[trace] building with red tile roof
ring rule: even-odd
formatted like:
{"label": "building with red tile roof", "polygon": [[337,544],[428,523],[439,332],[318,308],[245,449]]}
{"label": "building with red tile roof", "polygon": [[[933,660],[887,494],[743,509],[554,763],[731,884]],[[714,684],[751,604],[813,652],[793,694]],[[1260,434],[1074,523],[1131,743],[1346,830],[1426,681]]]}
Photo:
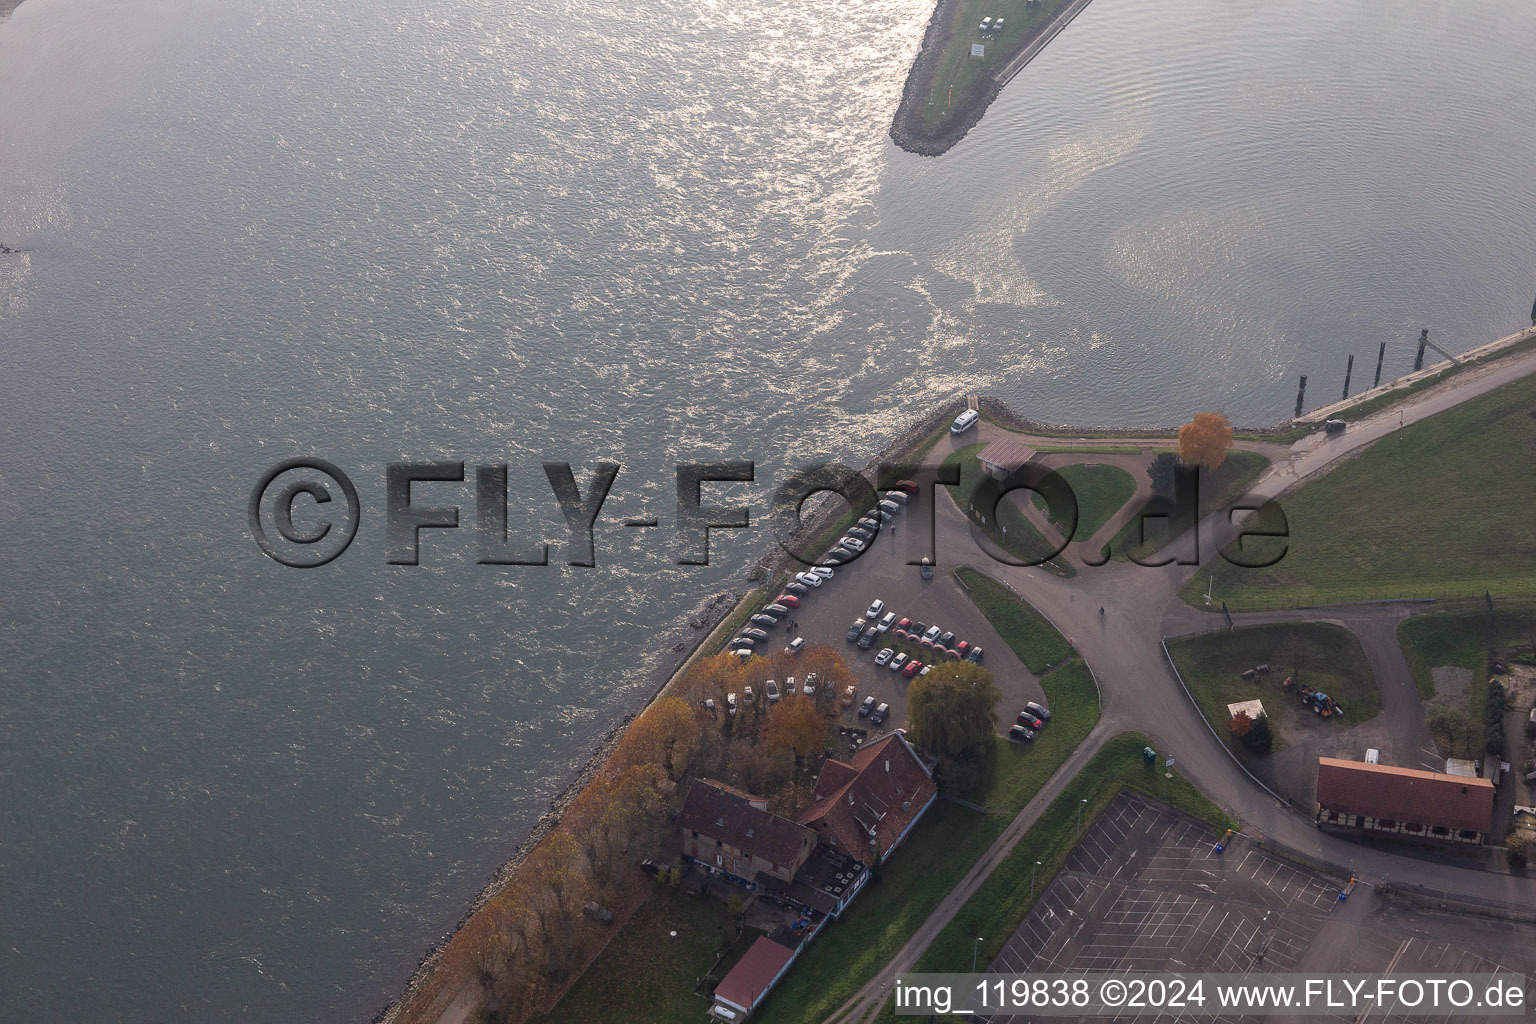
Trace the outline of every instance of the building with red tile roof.
{"label": "building with red tile roof", "polygon": [[719,1020],[738,1020],[750,1015],[792,964],[799,953],[764,936],[757,939],[743,957],[717,985],[714,994],[715,1002],[710,1015]]}
{"label": "building with red tile roof", "polygon": [[753,883],[761,872],[789,883],[816,847],[817,835],[813,830],[790,819],[768,812],[762,799],[713,780],[697,779],[690,787],[679,816],[683,853],[712,872],[722,872]]}
{"label": "building with red tile roof", "polygon": [[1490,781],[1415,769],[1319,757],[1316,820],[1320,825],[1390,837],[1476,845],[1486,842],[1492,823],[1495,787]]}
{"label": "building with red tile roof", "polygon": [[882,862],[903,840],[937,797],[937,787],[930,772],[904,737],[899,731],[867,745],[856,751],[851,764],[828,758],[825,762],[813,792],[813,804],[800,817],[800,823],[814,829],[823,842],[839,852],[867,864],[873,864],[877,853]]}

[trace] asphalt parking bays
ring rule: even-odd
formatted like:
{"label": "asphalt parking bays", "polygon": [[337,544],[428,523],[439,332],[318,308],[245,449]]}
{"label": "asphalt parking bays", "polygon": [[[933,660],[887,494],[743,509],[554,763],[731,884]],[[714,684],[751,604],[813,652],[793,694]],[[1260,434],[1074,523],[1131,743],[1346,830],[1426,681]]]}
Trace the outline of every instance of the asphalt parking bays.
{"label": "asphalt parking bays", "polygon": [[[1143,971],[1167,974],[1389,974],[1405,977],[1435,973],[1536,973],[1536,927],[1429,912],[1359,884],[1347,903],[1339,900],[1341,881],[1316,873],[1268,852],[1241,836],[1234,836],[1221,854],[1205,827],[1133,792],[1126,792],[1094,822],[989,969],[1020,974]],[[1239,1020],[1248,1018],[1129,1012],[1096,1020],[1149,1021]],[[1402,1016],[1388,1007],[1368,1014],[1371,1022],[1440,1019]],[[1358,1021],[1358,1012],[1346,1016],[1308,1018]],[[1511,1019],[1457,1016],[1456,1021]]]}

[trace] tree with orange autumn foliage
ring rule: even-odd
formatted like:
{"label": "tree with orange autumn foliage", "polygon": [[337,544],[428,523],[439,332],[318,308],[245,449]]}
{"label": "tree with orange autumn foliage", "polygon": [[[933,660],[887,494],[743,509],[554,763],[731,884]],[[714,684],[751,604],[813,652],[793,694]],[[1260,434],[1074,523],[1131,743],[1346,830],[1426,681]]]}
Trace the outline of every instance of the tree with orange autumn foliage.
{"label": "tree with orange autumn foliage", "polygon": [[799,759],[824,747],[827,733],[827,720],[813,698],[798,695],[793,697],[787,697],[771,709],[762,742],[771,750],[789,750]]}
{"label": "tree with orange autumn foliage", "polygon": [[699,744],[701,727],[693,708],[679,697],[663,697],[654,702],[631,723],[619,744],[618,759],[626,765],[650,764],[660,767],[674,780],[686,774],[693,754]]}
{"label": "tree with orange autumn foliage", "polygon": [[1197,465],[1213,473],[1224,461],[1232,439],[1233,429],[1225,416],[1218,413],[1201,412],[1196,414],[1192,422],[1180,428],[1179,437],[1181,459],[1185,464],[1193,466]]}

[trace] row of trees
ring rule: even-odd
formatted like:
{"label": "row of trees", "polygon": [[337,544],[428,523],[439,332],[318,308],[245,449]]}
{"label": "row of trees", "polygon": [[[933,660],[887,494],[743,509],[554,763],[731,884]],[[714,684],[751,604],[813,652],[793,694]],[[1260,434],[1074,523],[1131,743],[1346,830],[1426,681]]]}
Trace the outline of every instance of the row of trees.
{"label": "row of trees", "polygon": [[[783,654],[741,662],[728,654],[701,660],[629,725],[607,761],[564,811],[558,826],[537,843],[499,891],[452,940],[438,969],[446,985],[478,983],[494,1020],[526,1021],[588,963],[603,939],[604,928],[583,914],[586,902],[606,903],[643,881],[636,864],[661,849],[672,827],[671,818],[694,776],[713,777],[767,797],[773,810],[792,817],[811,801],[811,783],[839,705],[835,695],[851,681],[846,665],[832,648],[812,646],[796,657]],[[818,674],[818,696],[792,694],[771,705],[765,701],[764,682],[774,677],[784,689],[791,674],[802,680],[809,671]],[[750,685],[758,699],[734,715],[726,714],[726,693],[743,694]],[[705,709],[705,700],[714,701],[714,713]]]}

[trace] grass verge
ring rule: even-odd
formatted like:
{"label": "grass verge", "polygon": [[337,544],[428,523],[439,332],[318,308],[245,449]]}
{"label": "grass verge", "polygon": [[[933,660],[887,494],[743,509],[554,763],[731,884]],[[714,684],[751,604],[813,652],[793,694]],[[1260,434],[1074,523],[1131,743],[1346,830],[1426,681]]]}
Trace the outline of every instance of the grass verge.
{"label": "grass verge", "polygon": [[[1536,506],[1536,474],[1525,471],[1536,443],[1536,379],[1519,380],[1394,433],[1307,485],[1282,503],[1289,523],[1289,550],[1275,566],[1245,570],[1219,559],[1211,566],[1217,593],[1234,607],[1263,605],[1279,598],[1300,603],[1474,594],[1488,588],[1496,596],[1536,595],[1536,523],[1527,510]],[[1192,581],[1182,595],[1193,604],[1205,588]]]}
{"label": "grass verge", "polygon": [[966,589],[972,602],[987,618],[997,632],[1031,672],[1038,676],[1070,656],[1071,648],[1059,632],[1033,607],[989,576],[970,566],[960,566],[954,574]]}
{"label": "grass verge", "polygon": [[[1199,517],[1204,517],[1230,504],[1243,496],[1251,485],[1269,465],[1269,459],[1261,454],[1244,450],[1232,450],[1213,474],[1200,470],[1199,489]],[[1141,518],[1135,515],[1122,527],[1110,542],[1113,557],[1125,561],[1132,556],[1147,560],[1182,535],[1187,525],[1170,524],[1165,520],[1148,520],[1147,541],[1140,541]]]}
{"label": "grass verge", "polygon": [[[1358,640],[1345,628],[1325,623],[1289,623],[1245,627],[1170,640],[1167,647],[1206,720],[1242,759],[1251,755],[1231,737],[1227,704],[1254,699],[1262,700],[1274,735],[1273,750],[1279,750],[1312,729],[1344,728],[1365,722],[1382,711],[1378,687]],[[1301,708],[1297,697],[1280,689],[1282,679],[1295,674],[1301,682],[1329,695],[1346,709],[1344,720],[1325,719]],[[1241,673],[1262,663],[1271,665],[1271,672],[1243,680]]]}
{"label": "grass verge", "polygon": [[[1092,463],[1076,463],[1059,468],[1057,472],[1070,486],[1078,502],[1078,522],[1072,539],[1079,541],[1090,539],[1135,493],[1136,484],[1130,474],[1117,466]],[[1065,533],[1068,524],[1052,513],[1041,495],[1032,495],[1036,507],[1046,514],[1058,531]]]}
{"label": "grass verge", "polygon": [[956,504],[991,541],[1016,558],[1024,562],[1043,563],[1041,567],[1056,571],[1065,576],[1076,576],[1076,569],[1059,556],[1049,562],[1043,562],[1057,547],[1045,538],[1010,497],[1004,497],[997,483],[981,469],[975,457],[985,445],[975,444],[951,452],[942,465],[946,467],[959,467],[960,483],[949,488]]}

